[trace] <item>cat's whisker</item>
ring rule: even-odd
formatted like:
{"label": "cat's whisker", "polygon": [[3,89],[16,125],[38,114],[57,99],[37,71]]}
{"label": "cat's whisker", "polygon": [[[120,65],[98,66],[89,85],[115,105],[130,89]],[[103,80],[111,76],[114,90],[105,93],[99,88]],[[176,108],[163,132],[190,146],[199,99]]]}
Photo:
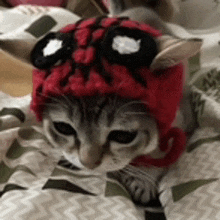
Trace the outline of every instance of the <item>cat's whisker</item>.
{"label": "cat's whisker", "polygon": [[[66,101],[69,106],[72,107],[73,103],[71,101],[62,91],[61,94],[61,95]],[[55,88],[56,89],[60,94],[60,90],[59,92],[57,88]]]}
{"label": "cat's whisker", "polygon": [[154,178],[145,171],[139,169],[138,172],[139,175],[138,175],[135,173],[134,172],[134,168],[131,166],[129,165],[123,169],[125,171],[132,174],[139,176],[140,176],[141,173],[142,175],[142,177],[147,179],[149,181],[154,185],[155,185],[156,188],[158,186],[154,183],[156,182],[155,178]]}
{"label": "cat's whisker", "polygon": [[48,98],[57,102],[59,102],[58,99],[57,99],[53,96],[46,95],[42,93],[38,92],[36,93],[40,95],[43,97]]}
{"label": "cat's whisker", "polygon": [[73,105],[73,104],[69,98],[67,97],[69,96],[63,95],[62,95],[70,106],[71,108]]}
{"label": "cat's whisker", "polygon": [[54,101],[55,102],[61,104],[63,107],[68,108],[70,107],[65,104],[66,103],[61,102],[58,98],[56,98],[53,96],[46,95],[38,92],[37,94],[38,94],[44,97]]}
{"label": "cat's whisker", "polygon": [[53,106],[51,107],[55,106],[56,108],[57,104],[58,103],[46,103],[45,107],[46,106]]}

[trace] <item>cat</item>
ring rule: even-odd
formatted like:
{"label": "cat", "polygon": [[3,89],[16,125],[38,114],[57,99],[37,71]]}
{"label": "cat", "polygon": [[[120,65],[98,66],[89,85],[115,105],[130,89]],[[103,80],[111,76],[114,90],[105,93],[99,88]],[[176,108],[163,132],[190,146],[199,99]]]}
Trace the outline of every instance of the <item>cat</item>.
{"label": "cat", "polygon": [[[46,104],[43,116],[43,125],[46,136],[51,144],[56,148],[61,148],[66,159],[70,162],[82,169],[87,169],[103,173],[107,173],[110,178],[117,179],[127,189],[135,203],[145,205],[157,196],[158,192],[158,183],[166,171],[166,168],[159,168],[153,167],[149,168],[143,167],[136,167],[129,165],[131,161],[139,155],[154,154],[159,143],[159,133],[156,121],[153,116],[149,114],[144,104],[137,100],[123,98],[116,95],[107,95],[105,96],[98,96],[75,98],[71,96],[51,97],[50,101]],[[146,23],[159,30],[165,35],[166,46],[167,50],[165,57],[159,62],[151,66],[154,68],[166,67],[170,65],[174,65],[184,59],[195,54],[200,46],[194,48],[192,42],[171,37],[172,33],[158,15],[149,7],[142,7],[126,8],[124,2],[120,0],[112,0],[110,3],[110,13],[109,17],[127,17],[137,21]]]}

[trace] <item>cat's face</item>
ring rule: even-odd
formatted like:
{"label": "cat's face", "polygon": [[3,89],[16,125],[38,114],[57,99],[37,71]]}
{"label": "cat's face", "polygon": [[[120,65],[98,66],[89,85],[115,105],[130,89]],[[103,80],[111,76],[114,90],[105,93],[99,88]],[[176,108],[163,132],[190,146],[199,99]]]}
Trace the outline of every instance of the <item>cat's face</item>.
{"label": "cat's face", "polygon": [[120,98],[116,96],[111,96],[103,97],[95,96],[78,99],[74,99],[69,97],[53,98],[49,104],[47,104],[44,112],[43,123],[46,136],[53,146],[62,150],[66,158],[72,163],[82,168],[92,169],[99,172],[107,172],[121,169],[132,161],[136,157],[143,154],[148,154],[154,151],[158,144],[158,132],[155,120],[149,115],[144,105],[137,101]]}

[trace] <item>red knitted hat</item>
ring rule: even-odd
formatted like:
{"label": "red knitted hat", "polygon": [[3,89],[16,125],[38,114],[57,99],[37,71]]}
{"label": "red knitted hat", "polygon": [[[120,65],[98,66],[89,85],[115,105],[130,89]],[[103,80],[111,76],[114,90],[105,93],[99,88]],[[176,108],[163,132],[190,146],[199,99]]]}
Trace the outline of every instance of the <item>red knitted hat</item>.
{"label": "red knitted hat", "polygon": [[[179,129],[170,127],[175,118],[177,109],[182,95],[183,79],[183,65],[181,64],[162,70],[150,71],[150,65],[158,52],[157,45],[155,39],[161,36],[160,32],[145,24],[130,20],[127,18],[112,18],[102,17],[96,18],[81,20],[75,24],[68,25],[57,33],[51,33],[38,42],[32,52],[31,58],[34,65],[38,68],[33,71],[33,94],[31,108],[35,113],[38,120],[42,120],[42,115],[47,98],[52,96],[69,95],[76,97],[99,95],[116,94],[125,98],[129,98],[143,101],[147,109],[156,120],[159,129],[160,137],[160,150],[168,153],[161,159],[154,159],[144,155],[134,160],[132,164],[137,165],[145,165],[166,166],[175,162],[184,150],[185,140],[185,134]],[[172,146],[169,146],[168,141],[173,138]]]}

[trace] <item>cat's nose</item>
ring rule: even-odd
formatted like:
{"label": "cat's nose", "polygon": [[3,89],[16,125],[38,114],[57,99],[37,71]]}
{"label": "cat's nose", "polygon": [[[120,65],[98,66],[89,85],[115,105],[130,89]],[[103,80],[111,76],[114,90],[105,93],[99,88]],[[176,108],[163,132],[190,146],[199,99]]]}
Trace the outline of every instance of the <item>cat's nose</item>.
{"label": "cat's nose", "polygon": [[100,165],[101,163],[101,161],[94,162],[90,163],[88,162],[84,162],[81,160],[82,165],[89,169],[94,169]]}
{"label": "cat's nose", "polygon": [[84,147],[80,148],[79,153],[80,163],[81,161],[82,165],[89,169],[94,169],[99,166],[100,166],[102,158],[102,151],[100,147],[94,146],[90,147],[86,146],[88,147]]}

